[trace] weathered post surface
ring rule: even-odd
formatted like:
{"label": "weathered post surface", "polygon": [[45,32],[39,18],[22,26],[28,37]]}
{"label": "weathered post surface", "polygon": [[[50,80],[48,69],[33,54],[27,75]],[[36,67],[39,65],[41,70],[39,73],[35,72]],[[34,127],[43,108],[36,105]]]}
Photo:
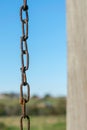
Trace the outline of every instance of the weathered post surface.
{"label": "weathered post surface", "polygon": [[67,0],[67,25],[68,49],[68,86],[67,111],[67,130],[87,130],[87,0]]}

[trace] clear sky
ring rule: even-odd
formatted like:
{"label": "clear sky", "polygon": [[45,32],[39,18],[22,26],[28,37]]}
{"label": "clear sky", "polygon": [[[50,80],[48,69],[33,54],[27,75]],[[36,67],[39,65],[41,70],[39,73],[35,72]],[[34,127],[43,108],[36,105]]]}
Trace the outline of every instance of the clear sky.
{"label": "clear sky", "polygon": [[[49,93],[50,94],[54,96],[66,95],[67,93],[67,67],[66,65],[67,61],[66,34],[66,5],[65,0],[28,0],[29,8],[29,34],[28,45],[30,57],[30,65],[29,69],[27,73],[27,79],[30,85],[31,95],[37,94],[41,96],[42,96]],[[19,93],[20,89],[21,77],[20,68],[21,64],[20,53],[20,37],[22,33],[21,32],[21,24],[19,16],[19,9],[23,2],[23,0],[0,0],[0,93],[5,92],[15,92]]]}

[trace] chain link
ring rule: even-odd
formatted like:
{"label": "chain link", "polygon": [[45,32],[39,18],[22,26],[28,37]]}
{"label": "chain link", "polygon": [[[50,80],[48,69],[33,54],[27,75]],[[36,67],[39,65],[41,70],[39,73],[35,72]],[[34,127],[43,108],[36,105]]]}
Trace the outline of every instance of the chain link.
{"label": "chain link", "polygon": [[[21,41],[21,65],[22,63],[21,72],[22,82],[20,86],[20,103],[22,106],[22,115],[20,121],[20,130],[21,130],[25,129],[23,127],[23,120],[26,119],[27,119],[27,130],[30,130],[30,119],[26,113],[26,104],[30,99],[30,87],[27,81],[26,71],[28,70],[29,66],[29,56],[27,44],[28,34],[28,20],[29,22],[28,13],[28,9],[27,0],[23,0],[23,6],[21,6],[20,11],[20,18],[22,25],[22,35],[20,43]],[[27,92],[26,97],[24,95],[23,88],[25,87],[27,88]],[[26,16],[25,17],[25,18],[22,17]],[[26,56],[26,60],[25,58]]]}

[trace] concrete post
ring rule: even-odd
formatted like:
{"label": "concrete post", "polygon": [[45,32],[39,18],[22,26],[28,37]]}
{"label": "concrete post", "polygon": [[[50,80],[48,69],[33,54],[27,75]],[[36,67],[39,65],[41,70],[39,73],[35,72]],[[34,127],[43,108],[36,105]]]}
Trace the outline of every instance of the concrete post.
{"label": "concrete post", "polygon": [[67,19],[68,43],[68,89],[67,114],[67,130],[87,130],[87,0],[67,0]]}

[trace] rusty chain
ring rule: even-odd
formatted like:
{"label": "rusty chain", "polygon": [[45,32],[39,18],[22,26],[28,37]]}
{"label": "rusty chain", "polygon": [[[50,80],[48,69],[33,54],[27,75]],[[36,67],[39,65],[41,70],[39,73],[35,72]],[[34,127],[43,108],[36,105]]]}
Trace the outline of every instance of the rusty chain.
{"label": "rusty chain", "polygon": [[[30,119],[27,114],[26,111],[26,103],[29,101],[30,97],[30,87],[27,81],[26,72],[28,70],[29,66],[29,56],[27,44],[28,34],[28,20],[29,22],[28,13],[28,9],[27,0],[23,0],[23,4],[20,9],[20,18],[22,25],[22,31],[21,42],[20,40],[21,44],[21,65],[22,63],[21,72],[22,82],[20,86],[20,103],[22,107],[22,115],[20,121],[20,130],[23,130],[24,129],[23,124],[23,120],[26,119],[27,119],[27,130],[30,130]],[[27,93],[25,98],[25,95],[23,91],[23,88],[26,87],[27,89]],[[24,17],[25,15],[25,19]],[[25,59],[26,56],[26,60]],[[26,63],[24,62],[26,61]]]}

